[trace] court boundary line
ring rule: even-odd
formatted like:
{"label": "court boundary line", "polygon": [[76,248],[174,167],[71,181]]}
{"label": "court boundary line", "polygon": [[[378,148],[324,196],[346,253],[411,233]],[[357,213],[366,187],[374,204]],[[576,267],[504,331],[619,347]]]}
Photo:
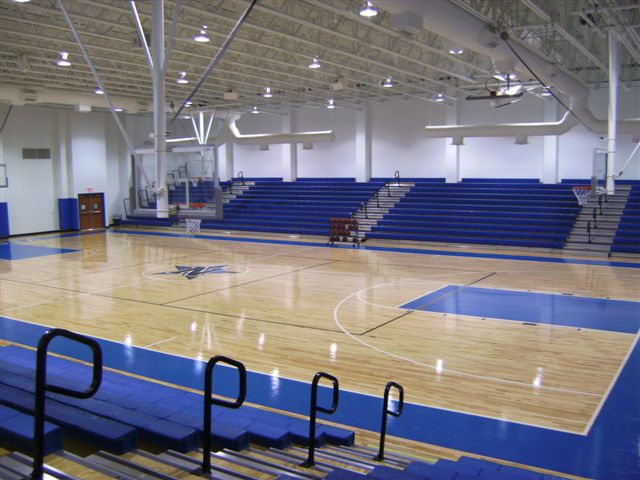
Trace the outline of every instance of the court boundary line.
{"label": "court boundary line", "polygon": [[[401,306],[414,302],[423,297],[430,295],[447,286],[451,286],[457,288],[464,287],[481,288],[489,290],[508,291],[548,295],[554,295],[575,298],[581,298],[595,300],[605,300],[635,303],[640,303],[629,300],[622,300],[609,298],[591,297],[571,294],[542,292],[534,290],[517,290],[494,287],[484,287],[468,285],[453,285],[449,284],[426,293],[396,307],[374,304],[361,298],[359,290],[357,297],[361,302],[374,306],[403,309],[412,312],[423,312],[435,314],[439,314],[444,316],[451,315],[473,319],[476,318],[525,324],[532,323],[524,320],[509,319],[497,317],[482,316],[449,312],[442,312],[430,310],[423,310],[422,307],[430,305],[439,301],[457,292],[454,291],[444,294],[432,301],[427,302],[415,308],[408,308]],[[557,328],[566,328],[597,332],[605,332],[610,334],[629,335],[634,336],[640,332],[640,328],[636,333],[599,329],[587,327],[556,324],[552,324],[541,322],[532,322],[536,326],[543,326]],[[382,284],[370,288],[377,288],[386,284]]]}
{"label": "court boundary line", "polygon": [[[472,412],[468,412],[416,402],[406,402],[407,405],[412,405],[434,410],[439,410],[462,415],[502,422],[511,423],[528,427],[581,436],[585,436],[583,433],[554,427],[542,426],[514,420],[483,415]],[[160,355],[166,355],[180,358],[195,362],[199,362],[206,366],[206,361],[174,353],[154,350],[143,346],[133,344],[127,347],[145,350]],[[0,319],[5,318],[14,321],[46,328],[55,328],[44,324],[16,319],[5,315],[0,315]],[[365,396],[377,399],[381,398],[379,395],[342,388],[341,390],[352,394]],[[120,345],[124,345],[124,343],[94,335],[82,334],[88,337]],[[277,378],[308,385],[310,382],[289,377],[278,374]],[[257,375],[261,375],[269,378],[274,376],[268,373],[247,369],[247,371]],[[25,345],[23,344],[9,340],[13,343],[19,345]],[[233,368],[223,365],[221,366],[224,368]],[[321,388],[330,388],[321,385]],[[154,378],[150,377],[145,376],[145,378]],[[287,410],[282,410],[291,413]]]}
{"label": "court boundary line", "polygon": [[[424,255],[478,258],[500,260],[523,261],[582,265],[640,269],[640,263],[622,262],[569,258],[504,254],[472,252],[463,252],[410,248],[375,246],[360,246],[359,250],[372,251],[379,251],[391,253],[403,253]],[[345,249],[354,250],[351,246],[334,245],[313,241],[308,242],[272,239],[262,239],[250,237],[237,238],[214,235],[201,234],[193,235],[166,232],[123,230],[106,231],[106,234],[125,234],[149,236],[161,236],[235,242],[272,244],[295,246],[310,246],[337,249]]]}
{"label": "court boundary line", "polygon": [[[368,287],[352,293],[348,295],[335,305],[333,314],[336,325],[349,337],[359,343],[380,353],[396,359],[434,370],[436,370],[436,366],[432,365],[384,350],[369,344],[352,333],[347,330],[341,323],[337,312],[344,303],[352,297],[356,297],[359,292],[368,290],[375,287]],[[453,374],[491,381],[498,383],[508,384],[531,388],[533,384],[474,374],[459,371],[451,369],[444,369]],[[595,394],[568,389],[546,386],[534,387],[537,388],[564,392],[583,396],[596,397],[601,397],[601,394]],[[466,413],[461,411],[457,413]]]}
{"label": "court boundary line", "polygon": [[640,338],[640,329],[627,352],[616,373],[612,379],[606,391],[594,412],[590,420],[585,427],[583,435],[588,435],[599,415],[612,390],[617,383],[618,379],[627,363]]}

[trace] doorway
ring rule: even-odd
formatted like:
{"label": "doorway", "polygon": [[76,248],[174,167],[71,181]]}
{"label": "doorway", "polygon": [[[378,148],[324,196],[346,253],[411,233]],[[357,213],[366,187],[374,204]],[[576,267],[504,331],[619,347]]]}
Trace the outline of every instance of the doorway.
{"label": "doorway", "polygon": [[105,227],[104,203],[104,193],[87,193],[78,195],[80,230],[87,230],[103,228]]}

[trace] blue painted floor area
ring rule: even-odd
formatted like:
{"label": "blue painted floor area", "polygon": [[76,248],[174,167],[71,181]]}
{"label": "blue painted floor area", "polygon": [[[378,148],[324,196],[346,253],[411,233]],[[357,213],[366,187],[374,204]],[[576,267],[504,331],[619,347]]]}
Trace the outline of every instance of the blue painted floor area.
{"label": "blue painted floor area", "polygon": [[18,260],[67,253],[76,252],[80,250],[47,247],[28,245],[17,243],[8,242],[0,244],[0,259],[9,260]]}
{"label": "blue painted floor area", "polygon": [[574,296],[461,286],[449,285],[405,304],[401,308],[417,310],[510,320],[541,324],[602,330],[624,333],[636,334],[640,328],[640,303],[636,302]]}
{"label": "blue painted floor area", "polygon": [[[556,257],[480,253],[476,252],[465,252],[419,249],[374,246],[361,246],[360,250],[377,251],[395,253],[406,253],[422,255],[434,255],[458,257],[490,259],[535,262],[568,264],[601,266],[625,268],[640,268],[640,263],[579,259],[571,259]],[[228,237],[215,235],[201,234],[185,234],[149,231],[124,230],[120,229],[109,232],[113,234],[124,234],[133,235],[204,239],[222,241],[302,246],[309,246],[329,248],[342,248],[353,250],[353,246],[345,245],[329,245],[325,242],[307,242],[286,240]]]}
{"label": "blue painted floor area", "polygon": [[[630,356],[588,435],[572,434],[406,403],[402,417],[389,419],[388,434],[400,437],[571,474],[600,479],[640,479],[640,344],[636,343]],[[191,388],[203,390],[205,362],[169,355],[97,338],[103,350],[105,366]],[[247,401],[285,411],[308,415],[310,384],[249,371]],[[378,430],[382,399],[342,390],[337,411],[330,419],[342,424],[374,431]],[[0,316],[0,338],[29,346],[36,346],[40,337],[48,328]],[[220,365],[215,368],[214,392],[231,397],[236,396],[236,370]],[[56,339],[50,346],[52,351],[87,361],[91,360],[87,347],[79,347],[63,339]],[[329,405],[329,388],[321,388],[320,404]]]}

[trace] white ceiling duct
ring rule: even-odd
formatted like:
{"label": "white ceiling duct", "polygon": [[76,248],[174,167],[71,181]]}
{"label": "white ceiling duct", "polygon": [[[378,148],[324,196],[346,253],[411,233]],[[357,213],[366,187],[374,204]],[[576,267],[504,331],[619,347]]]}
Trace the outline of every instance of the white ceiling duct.
{"label": "white ceiling duct", "polygon": [[219,139],[230,140],[237,144],[246,145],[266,145],[275,144],[298,143],[308,144],[313,143],[334,141],[334,136],[333,131],[304,132],[292,133],[259,134],[245,135],[241,134],[235,122],[241,117],[241,113],[231,113],[225,122]]}
{"label": "white ceiling duct", "polygon": [[[89,106],[93,109],[109,110],[107,104],[103,96],[90,93],[89,94],[65,92],[52,90],[26,89],[14,86],[0,85],[0,100],[17,106],[28,105],[77,105]],[[146,113],[152,111],[150,103],[123,97],[112,97],[112,101],[115,107],[121,108],[127,113]]]}
{"label": "white ceiling duct", "polygon": [[[413,16],[422,18],[423,27],[463,46],[468,49],[490,56],[496,65],[514,65],[519,72],[527,76],[529,72],[517,58],[503,39],[484,22],[446,0],[431,0],[427,2],[419,0],[378,0],[376,5],[396,16],[411,11]],[[595,118],[588,106],[589,89],[584,85],[528,48],[512,40],[510,44],[518,54],[545,84],[563,92],[570,97],[573,112],[594,133],[605,135],[607,131],[607,121]],[[461,137],[492,136],[558,135],[564,133],[577,124],[576,118],[568,113],[561,122],[500,125],[493,126],[487,125],[465,126],[425,127],[427,137],[455,137],[461,142]],[[640,121],[623,121],[618,123],[618,132],[632,135],[635,142],[640,141]]]}
{"label": "white ceiling duct", "polygon": [[425,128],[425,135],[430,138],[436,138],[451,137],[461,139],[465,137],[494,137],[498,136],[511,137],[544,136],[547,135],[560,135],[565,133],[578,124],[578,120],[569,112],[566,112],[562,119],[558,122],[536,123],[524,123],[493,125],[451,126],[434,126]]}

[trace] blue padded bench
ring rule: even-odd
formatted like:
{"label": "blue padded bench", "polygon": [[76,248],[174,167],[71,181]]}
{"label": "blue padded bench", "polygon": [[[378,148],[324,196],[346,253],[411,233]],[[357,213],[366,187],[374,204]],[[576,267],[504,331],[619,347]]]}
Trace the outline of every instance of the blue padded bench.
{"label": "blue padded bench", "polygon": [[[62,427],[63,431],[71,434],[100,448],[116,454],[123,454],[137,447],[137,433],[135,429],[115,421],[100,417],[85,411],[47,399],[46,419]],[[34,412],[34,394],[2,384],[0,388],[0,403],[29,414]]]}
{"label": "blue padded bench", "polygon": [[[48,398],[53,399],[61,405],[66,405],[136,428],[141,437],[163,447],[183,452],[187,452],[197,447],[199,436],[196,430],[177,424],[137,411],[131,410],[126,407],[95,398],[79,399],[57,394],[48,394]],[[19,369],[14,369],[1,362],[0,366],[3,373],[2,383],[10,382],[11,385],[32,393],[35,382],[32,376],[21,377],[22,381],[18,382],[15,378],[15,372]],[[59,385],[64,382],[53,373],[47,376],[49,382]],[[126,399],[125,392],[120,395],[113,395],[113,398]]]}
{"label": "blue padded bench", "polygon": [[[31,453],[33,452],[34,432],[34,417],[30,416],[12,408],[0,404],[0,438],[9,445],[19,450]],[[63,449],[63,444],[62,432],[59,427],[49,422],[45,422],[44,429],[43,449],[45,455]]]}
{"label": "blue padded bench", "polygon": [[[202,413],[203,401],[200,395],[105,370],[101,388],[93,398],[86,400],[75,399],[52,394],[48,396],[58,402],[88,411],[97,415],[106,416],[139,428],[143,436],[157,442],[172,443],[172,448],[186,451],[193,442],[193,433],[202,433],[203,425]],[[246,406],[236,411],[215,407],[212,412],[212,431],[215,445],[238,450],[245,447],[249,441],[268,447],[285,448],[293,441],[308,445],[308,422],[285,415]],[[27,391],[33,392],[35,353],[18,347],[1,347],[7,361],[0,361],[0,382],[14,384]],[[78,379],[74,383],[77,388],[83,388],[89,382],[90,366],[54,357],[48,357],[48,378],[51,383],[60,384],[70,375]],[[353,445],[355,436],[352,431],[325,425],[319,426],[316,440],[320,445],[326,441],[341,445]]]}

